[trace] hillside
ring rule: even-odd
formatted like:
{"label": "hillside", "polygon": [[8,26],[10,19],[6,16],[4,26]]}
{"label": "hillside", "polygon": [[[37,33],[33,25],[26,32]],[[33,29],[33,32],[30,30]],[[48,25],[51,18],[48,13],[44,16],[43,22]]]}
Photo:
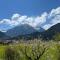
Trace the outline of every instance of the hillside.
{"label": "hillside", "polygon": [[[53,26],[47,30],[41,32],[40,30],[37,30],[30,26],[26,25],[19,26],[7,31],[7,35],[11,36],[12,38],[9,39],[18,39],[19,40],[20,39],[29,40],[33,39],[31,40],[38,38],[36,39],[41,38],[44,40],[49,40],[53,38],[57,33],[60,33],[60,23],[57,24]],[[41,29],[43,30],[42,27]]]}
{"label": "hillside", "polygon": [[48,39],[49,40],[53,38],[57,33],[60,33],[60,23],[57,24],[52,26],[52,27],[45,31],[41,33],[41,37],[44,39]]}
{"label": "hillside", "polygon": [[9,38],[6,34],[0,31],[0,40],[5,40]]}

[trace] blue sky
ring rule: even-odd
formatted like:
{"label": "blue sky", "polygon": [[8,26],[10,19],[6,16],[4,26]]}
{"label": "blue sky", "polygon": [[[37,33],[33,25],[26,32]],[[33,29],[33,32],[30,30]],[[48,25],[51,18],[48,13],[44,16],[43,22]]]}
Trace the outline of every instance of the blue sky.
{"label": "blue sky", "polygon": [[50,10],[59,6],[60,6],[60,0],[0,0],[0,19],[5,18],[9,18],[13,15],[11,14],[18,13],[22,15],[35,16],[40,15],[45,11],[49,12]]}
{"label": "blue sky", "polygon": [[34,27],[38,27],[36,26],[40,27],[40,26],[45,29],[47,29],[54,25],[55,24],[60,23],[60,0],[0,0],[0,30],[7,30],[12,28],[18,25],[25,24],[23,23],[27,24],[26,23]]}

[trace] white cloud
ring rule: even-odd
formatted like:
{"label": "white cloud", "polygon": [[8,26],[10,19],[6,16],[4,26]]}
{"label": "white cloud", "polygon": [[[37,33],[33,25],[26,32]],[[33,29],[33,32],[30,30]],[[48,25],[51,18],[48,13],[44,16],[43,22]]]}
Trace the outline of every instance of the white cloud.
{"label": "white cloud", "polygon": [[60,7],[59,7],[55,9],[52,9],[50,13],[49,13],[46,21],[44,25],[43,26],[44,29],[47,29],[54,25],[58,23],[60,23]]}
{"label": "white cloud", "polygon": [[60,14],[60,7],[59,7],[55,9],[52,9],[49,15],[50,19],[52,17]]}
{"label": "white cloud", "polygon": [[14,14],[13,15],[11,18],[11,20],[17,20],[20,16],[20,14],[16,14],[18,13]]}
{"label": "white cloud", "polygon": [[46,30],[52,26],[51,24],[47,24],[42,27]]}
{"label": "white cloud", "polygon": [[[59,7],[55,9],[50,10],[52,11],[48,13],[46,12],[45,11],[42,15],[41,13],[41,16],[31,17],[33,16],[29,17],[25,15],[21,16],[22,15],[15,13],[17,14],[12,14],[14,15],[10,18],[12,19],[4,19],[0,21],[0,27],[2,24],[2,26],[6,25],[5,26],[7,25],[11,28],[16,26],[19,25],[24,24],[28,24],[34,27],[35,27],[39,26],[40,28],[40,26],[44,28],[44,29],[48,29],[49,28],[55,24],[60,23],[60,7]],[[6,28],[5,27],[5,29],[6,29]],[[9,29],[9,28],[8,27],[8,29]]]}
{"label": "white cloud", "polygon": [[39,26],[44,23],[45,23],[48,15],[45,11],[42,15],[35,18],[35,23],[36,27],[38,24]]}

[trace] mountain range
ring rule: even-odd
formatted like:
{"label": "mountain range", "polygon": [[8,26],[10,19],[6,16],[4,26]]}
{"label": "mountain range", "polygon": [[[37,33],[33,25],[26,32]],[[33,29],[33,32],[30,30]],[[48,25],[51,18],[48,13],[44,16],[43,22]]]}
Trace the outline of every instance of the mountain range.
{"label": "mountain range", "polygon": [[8,36],[4,33],[0,31],[0,40],[5,40],[9,38],[9,36]]}
{"label": "mountain range", "polygon": [[56,33],[60,33],[60,23],[57,24],[53,26],[47,30],[44,30],[44,29],[40,27],[41,28],[35,28],[27,24],[22,24],[24,25],[17,26],[11,29],[10,29],[6,32],[5,33],[1,32],[0,33],[0,39],[21,39],[19,38],[29,39],[38,38],[38,37],[46,40],[50,39],[54,38],[53,37]]}
{"label": "mountain range", "polygon": [[49,40],[53,38],[57,33],[60,33],[60,23],[57,24],[53,26],[47,30],[41,33],[43,39],[49,39]]}

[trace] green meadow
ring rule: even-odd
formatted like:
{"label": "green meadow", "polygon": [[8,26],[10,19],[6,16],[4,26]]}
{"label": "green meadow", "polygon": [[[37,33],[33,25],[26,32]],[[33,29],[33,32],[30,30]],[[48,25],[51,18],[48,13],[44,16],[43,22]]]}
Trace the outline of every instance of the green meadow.
{"label": "green meadow", "polygon": [[60,42],[52,41],[53,40],[49,41],[44,42],[46,41],[34,40],[33,41],[29,41],[25,42],[27,41],[23,42],[19,42],[18,44],[13,43],[15,44],[4,45],[0,44],[0,60],[60,60]]}

